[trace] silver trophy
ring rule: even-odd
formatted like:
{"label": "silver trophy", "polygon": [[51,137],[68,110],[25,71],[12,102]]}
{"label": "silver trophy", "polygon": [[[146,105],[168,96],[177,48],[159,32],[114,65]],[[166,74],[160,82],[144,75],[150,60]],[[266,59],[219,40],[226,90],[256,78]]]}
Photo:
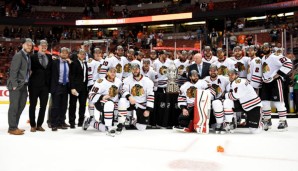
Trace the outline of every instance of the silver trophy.
{"label": "silver trophy", "polygon": [[177,69],[173,61],[172,61],[167,69],[167,75],[168,79],[167,86],[167,93],[178,93],[179,91],[179,87],[177,83],[175,82],[177,77]]}

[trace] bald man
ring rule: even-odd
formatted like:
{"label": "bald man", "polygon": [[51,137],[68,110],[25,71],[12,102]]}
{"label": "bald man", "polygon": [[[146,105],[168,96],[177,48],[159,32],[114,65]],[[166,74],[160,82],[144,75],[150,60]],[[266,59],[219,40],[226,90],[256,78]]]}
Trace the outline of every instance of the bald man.
{"label": "bald man", "polygon": [[193,58],[194,64],[190,65],[189,68],[188,74],[189,76],[192,70],[196,70],[199,74],[199,79],[202,79],[206,77],[207,76],[209,76],[209,71],[210,63],[204,62],[202,60],[202,55],[199,53],[198,53],[193,56]]}

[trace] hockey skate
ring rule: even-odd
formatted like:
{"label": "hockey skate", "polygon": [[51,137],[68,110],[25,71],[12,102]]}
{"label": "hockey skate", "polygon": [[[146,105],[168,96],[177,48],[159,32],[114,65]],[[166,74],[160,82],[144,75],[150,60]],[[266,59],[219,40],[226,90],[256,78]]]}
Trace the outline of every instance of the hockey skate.
{"label": "hockey skate", "polygon": [[116,132],[115,130],[110,128],[110,130],[107,126],[106,129],[106,135],[113,137],[115,136]]}
{"label": "hockey skate", "polygon": [[220,134],[222,130],[223,131],[224,131],[223,128],[223,123],[219,124],[216,124],[215,128],[215,132],[216,134]]}
{"label": "hockey skate", "polygon": [[287,131],[288,126],[287,121],[288,120],[280,120],[277,128],[279,131]]}
{"label": "hockey skate", "polygon": [[121,123],[120,122],[117,126],[116,131],[117,136],[118,135],[122,133],[124,125]]}
{"label": "hockey skate", "polygon": [[250,133],[254,134],[258,134],[262,132],[264,128],[264,125],[262,121],[261,123],[260,123],[258,128],[253,128],[249,127],[249,129]]}
{"label": "hockey skate", "polygon": [[92,117],[85,117],[84,121],[83,122],[82,129],[86,131],[90,125],[91,120],[95,117],[90,116]]}
{"label": "hockey skate", "polygon": [[265,119],[263,120],[264,130],[267,131],[270,129],[271,129],[272,124],[271,119],[272,118],[268,119]]}
{"label": "hockey skate", "polygon": [[230,133],[234,133],[234,128],[235,130],[234,124],[229,122],[227,122],[223,124],[223,128],[221,132],[220,131],[221,134]]}

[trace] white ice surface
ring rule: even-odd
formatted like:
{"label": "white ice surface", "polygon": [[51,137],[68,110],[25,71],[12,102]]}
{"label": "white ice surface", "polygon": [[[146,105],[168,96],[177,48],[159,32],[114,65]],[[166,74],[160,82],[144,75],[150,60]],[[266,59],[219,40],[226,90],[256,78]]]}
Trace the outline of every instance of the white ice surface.
{"label": "white ice surface", "polygon": [[[216,135],[212,133],[207,135],[201,135],[194,133],[179,133],[164,129],[158,130],[147,130],[143,132],[135,130],[126,130],[121,134],[114,137],[110,137],[91,128],[84,132],[81,128],[64,130],[60,130],[53,132],[44,124],[45,132],[30,133],[30,126],[27,122],[28,118],[28,104],[21,117],[19,127],[26,130],[25,135],[21,136],[15,136],[7,134],[7,115],[8,105],[0,105],[0,171],[88,171],[92,170],[97,171],[124,171],[128,170],[133,171],[227,171],[235,170],[248,171],[257,171],[261,170],[272,171],[298,171],[298,119],[288,119],[289,129],[287,132],[278,132],[276,128],[278,120],[273,118],[273,126],[272,130],[255,135],[248,134],[248,129],[242,128],[236,130],[234,134],[224,135]],[[218,153],[216,149],[220,145],[226,150],[222,153]]]}

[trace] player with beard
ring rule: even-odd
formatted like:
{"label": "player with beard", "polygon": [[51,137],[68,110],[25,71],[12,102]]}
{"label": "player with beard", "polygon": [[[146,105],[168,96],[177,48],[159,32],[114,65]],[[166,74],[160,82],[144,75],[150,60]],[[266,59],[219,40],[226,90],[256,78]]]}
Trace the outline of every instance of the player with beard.
{"label": "player with beard", "polygon": [[258,95],[259,89],[260,87],[261,89],[262,81],[262,69],[261,58],[256,56],[256,50],[254,45],[249,46],[247,53],[250,58],[250,59],[248,63],[247,79],[254,88],[256,91]]}
{"label": "player with beard", "polygon": [[225,95],[224,107],[225,119],[225,123],[224,130],[228,132],[231,132],[233,128],[234,129],[232,125],[233,125],[232,121],[234,112],[233,111],[234,105],[234,101],[239,100],[241,107],[247,114],[247,122],[251,133],[259,133],[263,130],[263,125],[261,121],[261,109],[262,105],[261,100],[254,90],[253,88],[246,79],[239,78],[238,72],[234,69],[233,69],[228,71],[229,79],[230,83],[227,88],[228,91]]}
{"label": "player with beard", "polygon": [[152,68],[151,66],[150,68],[150,59],[148,58],[143,58],[141,62],[142,62],[143,65],[142,66],[140,70],[141,70],[141,74],[146,77],[148,77],[152,82],[153,80],[154,86],[153,90],[155,91],[157,90],[158,82],[157,78],[157,74]]}
{"label": "player with beard", "polygon": [[286,120],[287,110],[285,106],[284,98],[283,91],[284,86],[283,83],[284,78],[287,77],[292,68],[292,64],[291,60],[283,56],[278,56],[271,53],[271,49],[269,43],[263,43],[263,53],[264,55],[262,59],[262,66],[263,74],[262,78],[263,80],[261,96],[263,106],[264,128],[267,132],[271,125],[271,108],[270,101],[273,101],[274,105],[277,109],[278,114],[280,120],[278,126],[278,130],[286,130],[288,126]]}
{"label": "player with beard", "polygon": [[236,62],[235,69],[236,67],[239,73],[239,77],[242,78],[247,78],[247,73],[248,63],[250,60],[250,58],[245,56],[243,56],[243,52],[241,48],[238,46],[237,46],[233,48],[234,55],[235,56],[230,58]]}
{"label": "player with beard", "polygon": [[151,63],[150,61],[150,66],[153,67],[153,64],[154,62],[157,58],[157,54],[155,50],[151,50],[150,53],[150,57]]}
{"label": "player with beard", "polygon": [[184,83],[180,88],[180,93],[178,97],[178,106],[182,111],[183,112],[179,115],[178,120],[179,126],[174,126],[173,129],[178,131],[185,132],[193,132],[194,130],[193,126],[194,110],[194,105],[196,94],[197,89],[199,89],[204,90],[209,88],[207,82],[204,80],[199,80],[199,76],[197,71],[193,69],[190,73],[189,77],[190,81]]}
{"label": "player with beard", "polygon": [[115,136],[116,131],[114,127],[112,126],[114,125],[113,120],[114,116],[116,113],[116,109],[115,109],[118,103],[119,99],[119,93],[122,88],[121,87],[122,83],[121,80],[116,77],[117,72],[116,68],[110,67],[105,78],[97,80],[89,93],[89,97],[90,101],[94,104],[96,109],[101,112],[102,116],[100,122],[96,121],[94,117],[93,116],[87,117],[86,116],[82,126],[83,130],[87,130],[87,129],[90,125],[96,129],[103,132],[106,131],[107,135],[114,136]]}
{"label": "player with beard", "polygon": [[175,59],[174,61],[176,68],[177,66],[177,72],[178,70],[177,75],[178,75],[177,82],[179,86],[183,85],[187,80],[186,75],[186,69],[189,65],[189,60],[187,58],[187,53],[186,51],[182,51],[180,57],[179,55],[179,59]]}
{"label": "player with beard", "polygon": [[202,59],[203,62],[206,62],[211,64],[216,62],[218,59],[216,56],[213,56],[210,46],[205,46],[204,51],[204,55]]}
{"label": "player with beard", "polygon": [[105,59],[104,61],[101,69],[104,71],[105,69],[105,72],[100,72],[99,77],[101,78],[105,77],[106,74],[110,67],[115,68],[116,68],[116,76],[121,80],[123,75],[124,59],[124,58],[127,58],[123,56],[124,54],[124,50],[122,46],[117,46],[117,54]]}
{"label": "player with beard", "polygon": [[218,75],[228,76],[227,73],[228,75],[228,70],[231,69],[235,69],[235,66],[236,62],[229,58],[225,56],[224,52],[222,48],[217,48],[217,54],[218,60],[213,64],[217,64],[216,65],[218,69]]}
{"label": "player with beard", "polygon": [[223,127],[224,119],[223,102],[224,94],[226,90],[226,86],[229,84],[229,80],[225,77],[221,75],[218,75],[217,67],[215,64],[211,64],[209,71],[210,76],[205,77],[204,81],[205,80],[210,84],[212,88],[210,90],[213,97],[212,100],[212,106],[214,115],[216,119],[216,123],[215,132],[217,134],[221,132]]}
{"label": "player with beard", "polygon": [[140,65],[137,63],[132,63],[131,65],[132,75],[128,76],[127,78],[123,80],[123,88],[122,93],[123,91],[122,97],[119,101],[119,113],[117,131],[120,132],[122,131],[123,125],[126,118],[121,116],[126,116],[128,111],[133,111],[132,119],[133,123],[138,130],[145,130],[149,122],[149,116],[153,111],[154,103],[153,82],[149,78],[142,75],[140,71]]}
{"label": "player with beard", "polygon": [[136,60],[135,56],[135,52],[134,49],[129,49],[127,53],[127,58],[125,57],[122,58],[124,67],[123,73],[122,80],[126,78],[130,75],[131,75],[131,67],[130,67],[132,62],[135,62],[140,64],[141,63],[137,60]]}

